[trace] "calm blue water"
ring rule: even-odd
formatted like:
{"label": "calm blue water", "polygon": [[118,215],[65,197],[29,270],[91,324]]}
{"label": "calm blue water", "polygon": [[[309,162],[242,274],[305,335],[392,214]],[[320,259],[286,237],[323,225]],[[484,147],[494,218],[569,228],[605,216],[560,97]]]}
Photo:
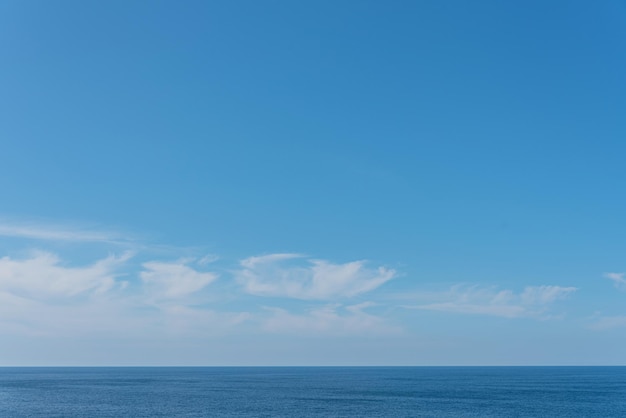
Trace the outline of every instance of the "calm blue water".
{"label": "calm blue water", "polygon": [[626,417],[626,367],[463,367],[285,368],[236,368],[0,368],[0,417],[293,417],[602,417]]}

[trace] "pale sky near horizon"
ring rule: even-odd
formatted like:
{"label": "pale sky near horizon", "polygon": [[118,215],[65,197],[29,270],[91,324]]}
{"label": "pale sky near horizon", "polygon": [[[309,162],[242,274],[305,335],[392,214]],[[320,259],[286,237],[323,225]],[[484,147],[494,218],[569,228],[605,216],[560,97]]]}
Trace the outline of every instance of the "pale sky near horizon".
{"label": "pale sky near horizon", "polygon": [[0,366],[46,365],[626,365],[626,202],[624,164],[626,151],[626,2],[622,1],[245,1],[0,1]]}

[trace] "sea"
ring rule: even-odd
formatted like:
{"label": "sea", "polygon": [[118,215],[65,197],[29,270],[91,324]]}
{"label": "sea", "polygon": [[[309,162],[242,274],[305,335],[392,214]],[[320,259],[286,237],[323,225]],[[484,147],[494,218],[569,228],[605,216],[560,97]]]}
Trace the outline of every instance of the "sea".
{"label": "sea", "polygon": [[0,417],[316,417],[626,417],[626,367],[181,367],[57,368],[0,368]]}

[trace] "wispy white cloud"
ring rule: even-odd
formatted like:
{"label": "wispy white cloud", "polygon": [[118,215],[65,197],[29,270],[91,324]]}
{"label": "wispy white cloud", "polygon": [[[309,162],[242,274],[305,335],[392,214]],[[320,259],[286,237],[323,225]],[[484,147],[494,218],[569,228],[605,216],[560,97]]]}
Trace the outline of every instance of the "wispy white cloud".
{"label": "wispy white cloud", "polygon": [[388,324],[381,317],[367,313],[365,309],[376,305],[370,302],[360,304],[344,306],[340,304],[330,304],[311,309],[302,314],[295,314],[281,308],[271,307],[264,308],[271,314],[262,321],[262,328],[267,332],[307,335],[385,335],[401,333],[401,328]]}
{"label": "wispy white cloud", "polygon": [[395,271],[381,266],[375,269],[367,268],[365,261],[356,261],[343,264],[335,264],[324,260],[308,259],[298,254],[272,254],[264,256],[251,257],[241,261],[241,269],[235,272],[236,279],[243,287],[247,293],[262,296],[275,296],[302,299],[316,299],[325,300],[344,297],[350,297],[370,291],[376,288],[395,277]]}
{"label": "wispy white cloud", "polygon": [[613,281],[615,287],[619,289],[626,290],[626,273],[622,273],[610,272],[609,273],[605,273],[604,276],[612,281]]}
{"label": "wispy white cloud", "polygon": [[606,330],[610,329],[626,327],[626,315],[618,315],[616,316],[597,316],[593,318],[589,328],[597,330]]}
{"label": "wispy white cloud", "polygon": [[53,241],[88,242],[121,243],[130,241],[128,237],[114,231],[107,231],[69,225],[48,224],[42,223],[9,221],[0,219],[0,236],[8,237],[32,239],[32,240]]}
{"label": "wispy white cloud", "polygon": [[207,254],[196,261],[197,265],[203,266],[216,262],[220,258],[218,255],[214,254]]}
{"label": "wispy white cloud", "polygon": [[131,253],[126,253],[121,256],[110,256],[97,261],[91,265],[78,267],[64,266],[56,255],[42,251],[36,251],[28,258],[16,259],[5,256],[0,259],[0,292],[37,299],[72,297],[88,291],[103,292],[115,286],[118,267],[131,257]]}
{"label": "wispy white cloud", "polygon": [[449,291],[435,296],[436,302],[407,306],[405,308],[451,312],[466,314],[478,314],[514,318],[525,317],[546,318],[551,304],[558,300],[566,298],[578,289],[574,287],[548,286],[528,286],[521,293],[517,294],[510,290],[497,290],[491,287],[463,286],[453,286]]}
{"label": "wispy white cloud", "polygon": [[123,281],[117,280],[123,272],[123,267],[131,257],[130,253],[106,257],[87,265],[69,266],[56,255],[49,252],[36,251],[23,258],[0,257],[0,334],[10,333],[24,335],[77,335],[94,330],[101,332],[111,331],[119,334],[126,326],[137,325],[133,317],[118,314],[126,306],[127,299],[110,297],[122,293]]}
{"label": "wispy white cloud", "polygon": [[[36,251],[23,258],[0,257],[0,335],[6,334],[70,336],[83,335],[103,335],[132,337],[140,335],[149,337],[166,333],[174,335],[204,335],[227,331],[229,327],[238,325],[249,317],[246,312],[219,312],[204,306],[191,307],[190,303],[203,303],[202,298],[192,298],[196,293],[217,278],[217,274],[198,271],[188,266],[192,259],[168,263],[153,261],[143,263],[140,273],[130,273],[137,267],[132,262],[130,253],[102,258],[90,264],[78,266],[69,266],[58,256],[50,252]],[[119,280],[123,274],[125,280]]]}
{"label": "wispy white cloud", "polygon": [[164,262],[154,261],[147,262],[142,265],[145,270],[140,272],[139,276],[153,297],[160,299],[174,299],[187,296],[200,290],[218,278],[218,274],[211,272],[200,272],[192,268],[187,265],[188,260],[180,260],[182,261],[168,263]]}
{"label": "wispy white cloud", "polygon": [[[86,228],[30,222],[7,222],[0,219],[0,237],[20,238],[19,246],[31,240],[35,246],[65,251],[73,244],[81,259],[103,249],[117,253],[77,264],[74,257],[66,258],[52,251],[32,250],[0,258],[0,335],[8,332],[29,335],[109,335],[123,336],[168,334],[201,336],[213,332],[233,332],[246,324],[255,324],[265,331],[292,333],[307,329],[313,332],[338,335],[360,333],[384,334],[397,330],[369,311],[374,305],[370,302],[348,305],[329,305],[295,313],[278,307],[248,313],[242,305],[232,311],[220,309],[219,292],[227,292],[234,301],[233,307],[242,302],[228,285],[208,288],[221,275],[210,265],[219,259],[213,253],[200,258],[201,248],[186,249],[144,244],[119,233]],[[220,273],[233,283],[240,283],[236,288],[239,293],[304,299],[335,300],[369,292],[396,276],[395,271],[383,267],[371,268],[363,260],[340,264],[289,253],[246,258],[231,272]],[[189,258],[180,258],[175,261],[163,261],[181,255]],[[119,254],[121,248],[134,250]]]}
{"label": "wispy white cloud", "polygon": [[543,285],[541,286],[532,286],[526,287],[520,296],[521,304],[525,306],[544,306],[557,300],[564,299],[577,290],[575,287],[565,287],[550,285]]}

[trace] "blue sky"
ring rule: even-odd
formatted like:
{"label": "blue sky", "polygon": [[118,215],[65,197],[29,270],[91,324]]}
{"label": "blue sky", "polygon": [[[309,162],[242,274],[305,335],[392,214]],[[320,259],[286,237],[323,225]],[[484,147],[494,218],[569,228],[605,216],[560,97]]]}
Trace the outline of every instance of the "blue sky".
{"label": "blue sky", "polygon": [[4,1],[0,10],[0,365],[327,365],[626,364],[626,198],[623,190],[626,147],[626,3],[609,0],[602,2],[562,1],[549,2],[325,1],[152,2]]}

